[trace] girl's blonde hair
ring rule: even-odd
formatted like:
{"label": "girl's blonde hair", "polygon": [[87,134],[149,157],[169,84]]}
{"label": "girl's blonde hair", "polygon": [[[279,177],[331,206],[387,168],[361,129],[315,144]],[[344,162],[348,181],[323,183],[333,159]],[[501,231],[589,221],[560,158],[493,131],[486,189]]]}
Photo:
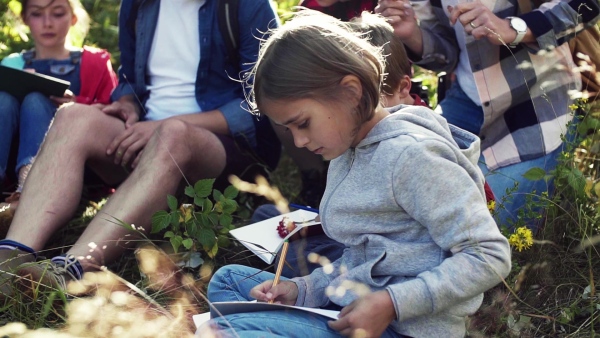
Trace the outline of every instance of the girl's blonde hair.
{"label": "girl's blonde hair", "polygon": [[319,12],[305,9],[300,11],[289,21],[281,27],[272,31],[272,35],[262,44],[256,64],[246,79],[246,83],[251,89],[248,100],[251,108],[257,113],[262,103],[266,100],[304,99],[309,98],[327,103],[334,102],[344,104],[355,101],[350,98],[352,94],[340,86],[340,82],[346,75],[354,75],[361,81],[362,94],[355,109],[357,126],[371,119],[380,101],[380,89],[383,77],[384,61],[379,48],[374,46],[355,32],[346,24],[337,19]]}
{"label": "girl's blonde hair", "polygon": [[[79,0],[68,0],[69,6],[73,14],[73,15],[77,17],[77,23],[70,29],[69,34],[66,41],[70,41],[73,45],[80,46],[82,45],[89,30],[90,20],[89,16],[87,12]],[[28,0],[21,0],[21,7],[22,9],[20,15],[23,22],[26,22],[27,13],[26,12]],[[47,6],[49,6],[56,0],[51,0]]]}

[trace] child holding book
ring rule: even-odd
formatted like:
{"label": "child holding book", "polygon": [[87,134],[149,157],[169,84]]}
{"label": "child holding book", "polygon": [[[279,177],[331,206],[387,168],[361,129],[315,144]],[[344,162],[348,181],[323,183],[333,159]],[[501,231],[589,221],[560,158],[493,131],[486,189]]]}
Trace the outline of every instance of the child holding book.
{"label": "child holding book", "polygon": [[299,311],[275,311],[232,314],[210,321],[224,334],[250,335],[259,334],[331,337],[357,335],[372,337],[435,336],[464,337],[466,316],[473,314],[481,304],[484,292],[501,281],[510,272],[510,250],[506,239],[500,233],[486,205],[483,176],[477,166],[479,139],[470,133],[447,124],[445,120],[427,108],[401,105],[386,110],[380,103],[380,87],[384,74],[384,63],[381,51],[337,20],[306,10],[274,32],[261,49],[254,71],[251,105],[291,132],[298,147],[305,147],[331,161],[327,185],[319,212],[326,235],[348,247],[340,258],[334,262],[322,261],[323,265],[307,276],[283,280],[273,288],[273,274],[240,265],[225,266],[216,272],[207,288],[210,302],[251,300],[279,302],[283,304],[341,310],[339,320],[331,321],[324,317]]}
{"label": "child holding book", "polygon": [[69,38],[69,32],[73,26],[77,25],[81,34],[87,32],[89,18],[79,0],[22,0],[21,18],[30,30],[34,46],[31,50],[12,54],[2,60],[1,64],[10,67],[38,73],[65,80],[71,83],[68,91],[61,97],[49,97],[37,92],[29,93],[21,102],[6,92],[0,92],[0,172],[0,185],[5,180],[12,142],[17,140],[19,144],[16,163],[18,189],[6,200],[13,203],[11,210],[15,207],[24,181],[59,105],[71,102],[90,104],[106,104],[110,102],[110,94],[118,82],[111,65],[109,53],[104,50],[89,47],[79,48],[72,47]]}

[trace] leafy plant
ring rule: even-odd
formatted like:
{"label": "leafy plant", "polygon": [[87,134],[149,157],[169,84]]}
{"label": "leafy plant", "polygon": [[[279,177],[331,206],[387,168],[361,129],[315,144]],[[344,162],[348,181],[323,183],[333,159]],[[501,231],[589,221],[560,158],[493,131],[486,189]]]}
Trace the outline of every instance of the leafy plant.
{"label": "leafy plant", "polygon": [[164,238],[168,238],[175,252],[182,246],[187,250],[203,251],[211,258],[215,257],[220,247],[228,247],[230,242],[227,236],[230,230],[234,228],[232,214],[238,209],[238,203],[234,200],[238,195],[238,190],[232,186],[228,186],[223,193],[213,188],[214,179],[204,179],[199,181],[193,186],[186,186],[185,195],[193,200],[193,204],[180,204],[175,196],[168,195],[167,200],[169,211],[162,210],[155,213],[152,217],[152,233],[158,233],[165,230]]}

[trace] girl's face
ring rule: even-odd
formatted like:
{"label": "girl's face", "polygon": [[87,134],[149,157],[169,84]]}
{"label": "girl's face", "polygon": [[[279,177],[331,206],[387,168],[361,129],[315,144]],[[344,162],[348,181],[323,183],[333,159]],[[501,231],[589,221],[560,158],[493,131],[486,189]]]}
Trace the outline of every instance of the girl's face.
{"label": "girl's face", "polygon": [[356,123],[351,113],[352,109],[343,105],[326,105],[314,99],[299,99],[294,101],[268,100],[260,107],[260,111],[266,114],[275,123],[286,127],[288,132],[292,133],[295,145],[299,148],[304,147],[327,160],[334,159],[359,142],[356,131]]}
{"label": "girl's face", "polygon": [[65,45],[65,40],[71,26],[77,22],[77,18],[70,7],[68,0],[29,0],[25,9],[25,22],[29,27],[37,48],[38,47],[44,47],[51,48]]}

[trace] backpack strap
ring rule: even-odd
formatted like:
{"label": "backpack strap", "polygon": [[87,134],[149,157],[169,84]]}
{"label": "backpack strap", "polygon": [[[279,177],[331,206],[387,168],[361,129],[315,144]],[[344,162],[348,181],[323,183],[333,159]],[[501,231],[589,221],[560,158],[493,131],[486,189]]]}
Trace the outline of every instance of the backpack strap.
{"label": "backpack strap", "polygon": [[239,62],[238,48],[239,46],[239,24],[238,20],[239,0],[217,0],[219,1],[218,5],[217,16],[220,32],[225,44],[231,61],[237,66]]}
{"label": "backpack strap", "polygon": [[70,52],[70,57],[71,63],[75,65],[80,63],[82,55],[82,51],[80,50],[75,50]]}
{"label": "backpack strap", "polygon": [[26,67],[31,65],[35,57],[35,50],[32,49],[27,51],[22,51],[21,54],[24,61],[24,66]]}

